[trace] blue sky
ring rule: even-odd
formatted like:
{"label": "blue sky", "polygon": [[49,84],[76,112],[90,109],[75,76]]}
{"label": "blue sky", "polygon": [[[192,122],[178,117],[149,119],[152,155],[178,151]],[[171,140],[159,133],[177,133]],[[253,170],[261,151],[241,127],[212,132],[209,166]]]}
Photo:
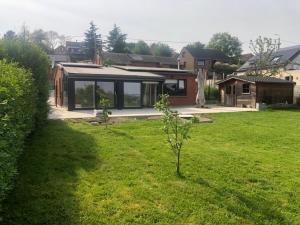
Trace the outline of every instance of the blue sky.
{"label": "blue sky", "polygon": [[238,37],[243,43],[244,52],[249,52],[249,41],[260,35],[275,38],[277,33],[281,38],[283,46],[300,44],[300,0],[253,0],[249,1],[239,0],[128,0],[63,0],[0,0],[0,36],[10,29],[18,31],[24,22],[32,30],[39,28],[46,30],[54,30],[71,38],[80,40],[90,21],[93,20],[97,25],[101,34],[106,35],[115,22],[128,35],[129,41],[135,41],[136,39],[165,41],[177,50],[189,42],[200,41],[206,44],[215,32],[228,32]]}

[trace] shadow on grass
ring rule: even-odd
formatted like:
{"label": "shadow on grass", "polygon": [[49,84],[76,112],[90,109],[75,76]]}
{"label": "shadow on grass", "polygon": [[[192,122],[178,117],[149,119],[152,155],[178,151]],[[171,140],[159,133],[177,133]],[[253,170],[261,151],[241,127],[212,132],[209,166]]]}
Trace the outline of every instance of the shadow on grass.
{"label": "shadow on grass", "polygon": [[79,180],[79,172],[93,170],[96,164],[100,163],[96,155],[97,148],[94,139],[85,133],[73,129],[66,123],[62,121],[52,121],[41,130],[35,133],[26,148],[23,155],[20,159],[19,166],[19,174],[17,178],[16,186],[4,203],[4,224],[9,225],[16,225],[47,224],[55,225],[57,224],[72,225],[80,223],[80,203],[76,195],[76,191]]}

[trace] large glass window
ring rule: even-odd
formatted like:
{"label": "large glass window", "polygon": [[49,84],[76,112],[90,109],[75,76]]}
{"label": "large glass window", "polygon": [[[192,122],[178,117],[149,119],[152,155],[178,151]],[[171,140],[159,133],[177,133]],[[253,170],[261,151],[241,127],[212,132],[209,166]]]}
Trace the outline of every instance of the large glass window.
{"label": "large glass window", "polygon": [[[97,101],[100,101],[101,98],[105,98],[109,100],[110,104],[109,108],[110,106],[112,109],[115,105],[115,86],[114,82],[104,81],[100,81],[98,82],[97,83],[96,93],[97,95]],[[97,106],[99,107],[99,102],[97,102]]]}
{"label": "large glass window", "polygon": [[96,107],[94,105],[95,100],[94,99],[94,81],[75,81],[75,108],[92,108]]}
{"label": "large glass window", "polygon": [[165,93],[171,96],[185,96],[186,94],[186,80],[166,79],[168,80],[165,80],[163,89],[164,93]]}
{"label": "large glass window", "polygon": [[124,82],[124,107],[141,107],[141,83],[131,82]]}

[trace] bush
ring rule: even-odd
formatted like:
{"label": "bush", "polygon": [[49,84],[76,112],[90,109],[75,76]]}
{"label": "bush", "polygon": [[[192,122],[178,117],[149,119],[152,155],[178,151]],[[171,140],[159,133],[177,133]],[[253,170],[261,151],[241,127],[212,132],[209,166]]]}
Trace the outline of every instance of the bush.
{"label": "bush", "polygon": [[37,104],[38,112],[36,113],[35,120],[36,125],[40,126],[46,121],[49,109],[48,103],[49,88],[48,75],[50,71],[50,63],[47,54],[41,49],[32,43],[16,39],[12,40],[0,40],[0,60],[4,58],[8,61],[13,62],[17,62],[18,64],[26,69],[31,71],[33,76],[34,82],[34,86],[36,87],[38,99],[37,100]]}
{"label": "bush", "polygon": [[209,87],[210,86],[205,86],[204,92],[205,96],[205,99],[208,100],[218,100],[219,98],[219,90],[216,88],[211,86]]}
{"label": "bush", "polygon": [[16,165],[17,159],[22,149],[26,137],[32,130],[34,126],[36,109],[37,96],[33,78],[31,73],[25,69],[19,68],[17,64],[13,63],[8,63],[5,61],[0,61],[0,211],[1,209],[1,203],[7,192],[12,186],[12,180],[16,173]]}

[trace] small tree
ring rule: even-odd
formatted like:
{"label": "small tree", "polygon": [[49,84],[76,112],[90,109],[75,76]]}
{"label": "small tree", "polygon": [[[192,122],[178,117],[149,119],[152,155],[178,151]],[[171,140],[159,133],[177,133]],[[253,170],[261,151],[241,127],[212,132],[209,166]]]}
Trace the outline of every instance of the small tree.
{"label": "small tree", "polygon": [[180,119],[179,116],[178,112],[174,111],[172,111],[169,107],[169,96],[167,95],[161,95],[161,97],[159,101],[155,104],[155,108],[159,111],[163,113],[163,117],[162,120],[164,125],[163,130],[166,133],[168,142],[172,151],[177,155],[177,165],[176,163],[177,170],[176,168],[177,175],[180,175],[180,161],[181,151],[184,141],[190,138],[188,134],[192,123],[189,121],[185,122]]}
{"label": "small tree", "polygon": [[107,124],[109,119],[109,115],[111,115],[111,111],[108,110],[109,106],[110,106],[110,102],[109,99],[105,98],[101,98],[100,101],[100,106],[102,109],[102,115],[103,121],[105,124],[105,125],[107,129]]}
{"label": "small tree", "polygon": [[280,67],[284,66],[280,64],[280,57],[275,57],[275,52],[279,50],[281,43],[280,44],[280,39],[275,40],[271,38],[268,38],[259,36],[255,41],[251,40],[250,43],[250,48],[255,57],[252,63],[253,64],[253,68],[252,69],[249,73],[249,75],[266,76],[273,76],[278,75]]}

